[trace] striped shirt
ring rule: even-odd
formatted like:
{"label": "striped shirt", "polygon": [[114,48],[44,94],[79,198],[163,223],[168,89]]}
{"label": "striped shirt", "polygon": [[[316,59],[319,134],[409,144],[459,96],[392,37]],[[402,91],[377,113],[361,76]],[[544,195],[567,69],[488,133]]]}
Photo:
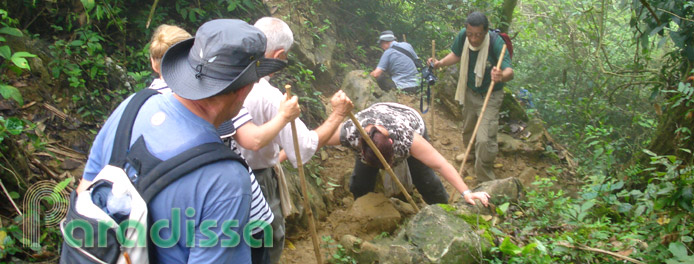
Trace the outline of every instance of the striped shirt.
{"label": "striped shirt", "polygon": [[[274,220],[274,216],[253,173],[251,168],[249,166],[249,172],[251,179],[252,199],[249,223],[260,220],[263,221],[268,225]],[[224,122],[217,130],[224,143],[243,158],[243,156],[238,148],[236,141],[233,138],[236,132],[236,128],[244,125],[252,120],[252,118],[245,107],[242,107],[237,116],[228,121]],[[262,230],[261,227],[252,230],[252,234],[255,234]]]}
{"label": "striped shirt", "polygon": [[[248,168],[250,176],[252,195],[249,223],[260,221],[266,222],[264,224],[252,230],[252,235],[260,232],[265,225],[269,225],[274,220],[274,216],[262,193],[261,189],[250,167]],[[237,116],[230,120],[223,123],[217,130],[224,143],[243,158],[243,156],[238,148],[236,143],[232,136],[235,134],[236,130],[235,128],[243,125],[252,119],[245,107],[242,107]],[[153,80],[152,84],[148,88],[153,89],[163,94],[172,92],[164,80],[158,78]]]}

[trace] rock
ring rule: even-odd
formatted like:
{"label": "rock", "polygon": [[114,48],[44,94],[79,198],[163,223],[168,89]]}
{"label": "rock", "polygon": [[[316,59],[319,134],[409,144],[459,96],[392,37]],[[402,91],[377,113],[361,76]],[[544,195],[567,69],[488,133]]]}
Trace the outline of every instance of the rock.
{"label": "rock", "polygon": [[[347,252],[352,254],[357,263],[373,263],[374,260],[378,260],[382,259],[382,256],[389,256],[389,248],[379,246],[367,241],[363,241],[363,240],[351,235],[344,235],[340,240],[340,242]],[[387,261],[382,263],[388,263]]]}
{"label": "rock", "polygon": [[377,242],[368,242],[352,236],[345,236],[341,239],[341,243],[347,252],[359,263],[475,263],[483,259],[483,254],[489,251],[492,240],[479,236],[473,227],[460,217],[443,209],[440,205],[430,205],[423,208],[394,238],[381,240]]}
{"label": "rock", "polygon": [[543,136],[544,136],[544,126],[543,121],[537,118],[533,118],[535,119],[530,120],[526,129],[530,134],[530,135],[527,140],[529,142],[539,142],[541,141]]}
{"label": "rock", "polygon": [[[515,178],[508,178],[480,183],[477,187],[473,189],[473,192],[484,191],[491,195],[490,203],[498,205],[508,202],[517,202],[523,197],[524,193],[523,186],[520,180],[514,177]],[[456,212],[460,214],[473,214],[478,213],[484,215],[495,215],[496,213],[493,206],[485,207],[479,202],[474,206],[469,205],[462,199],[458,199],[455,204],[459,209]]]}
{"label": "rock", "polygon": [[1,99],[3,100],[0,100],[0,111],[10,110],[14,110],[16,108],[10,100],[5,99]]}
{"label": "rock", "polygon": [[351,207],[351,205],[352,205],[354,201],[351,196],[347,196],[349,197],[345,197],[341,199],[342,202],[345,207]]}
{"label": "rock", "polygon": [[390,200],[393,205],[403,216],[408,217],[413,215],[416,213],[412,205],[407,202],[401,200],[397,198],[391,197]]}
{"label": "rock", "polygon": [[530,182],[534,181],[535,177],[538,173],[537,170],[531,167],[525,167],[517,177],[521,180],[521,181],[530,183]]}
{"label": "rock", "polygon": [[69,158],[67,159],[66,159],[61,163],[60,168],[63,170],[73,170],[81,166],[83,163],[79,161]]}
{"label": "rock", "polygon": [[405,236],[409,239],[410,243],[418,247],[427,260],[433,263],[473,263],[483,259],[482,252],[487,252],[491,246],[492,241],[482,238],[476,234],[471,226],[461,218],[451,213],[447,212],[439,205],[429,205],[421,210],[407,225],[405,232]]}
{"label": "rock", "polygon": [[[301,190],[299,175],[295,169],[289,169],[285,166],[284,171],[292,204],[294,205],[291,210],[290,215],[286,217],[286,225],[288,230],[293,228],[300,227],[304,229],[308,227],[308,219],[304,209],[303,198]],[[312,210],[315,219],[321,219],[327,217],[328,213],[328,206],[323,197],[329,195],[325,188],[317,186],[316,182],[312,177],[307,174],[306,176],[307,182],[307,188],[310,206]]]}
{"label": "rock", "polygon": [[[466,153],[459,153],[455,158],[456,161],[461,162],[463,161],[465,154]],[[472,152],[468,155],[467,160],[467,162],[474,162],[475,160],[474,152],[473,154]]]}
{"label": "rock", "polygon": [[525,108],[522,107],[513,95],[513,94],[506,86],[504,89],[504,97],[500,111],[501,112],[505,112],[509,114],[505,117],[507,118],[502,118],[502,121],[508,122],[512,120],[518,120],[522,121],[527,122],[529,119],[525,111]]}
{"label": "rock", "polygon": [[499,150],[504,153],[512,153],[520,151],[523,151],[528,148],[524,142],[518,139],[516,139],[509,135],[504,133],[497,133],[498,137],[497,138],[498,142]]}
{"label": "rock", "polygon": [[373,232],[391,232],[396,229],[402,218],[400,214],[389,200],[383,194],[377,193],[370,193],[358,198],[352,205],[348,212],[351,216],[355,217],[357,221],[364,223],[364,231],[368,233]]}
{"label": "rock", "polygon": [[329,156],[326,150],[325,152],[325,149],[322,149],[321,148],[320,153],[321,160],[325,161],[326,160],[330,157]]}
{"label": "rock", "polygon": [[[411,194],[414,188],[414,185],[412,181],[412,177],[409,168],[407,160],[403,160],[403,161],[396,165],[392,169],[399,181],[403,186],[407,192]],[[387,197],[391,197],[402,193],[402,191],[395,181],[393,181],[392,177],[389,173],[384,170],[380,170],[381,177],[383,186],[383,192]]]}
{"label": "rock", "polygon": [[[473,206],[459,200],[456,204],[450,205],[429,205],[425,207],[417,214],[391,238],[380,239],[374,242],[365,241],[350,235],[344,236],[340,241],[347,253],[359,263],[480,263],[489,251],[494,242],[494,238],[488,229],[490,221],[495,221],[495,210],[493,206],[485,207],[480,204]],[[522,195],[523,189],[521,184],[516,177],[482,183],[475,191],[487,191],[492,197],[492,203],[517,201]],[[390,200],[400,210],[408,204],[396,199]],[[374,194],[372,199],[376,199],[376,194]],[[354,203],[360,203],[359,199]]]}
{"label": "rock", "polygon": [[348,95],[354,104],[356,111],[364,109],[374,103],[379,102],[398,102],[394,90],[387,92],[382,91],[378,86],[376,82],[367,72],[360,70],[355,70],[350,72],[346,75],[340,88],[342,90]]}

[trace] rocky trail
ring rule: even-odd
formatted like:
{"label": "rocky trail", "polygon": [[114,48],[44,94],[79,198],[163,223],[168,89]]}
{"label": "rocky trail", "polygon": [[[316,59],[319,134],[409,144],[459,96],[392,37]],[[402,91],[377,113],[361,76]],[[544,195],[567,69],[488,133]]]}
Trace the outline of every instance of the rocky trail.
{"label": "rocky trail", "polygon": [[[326,147],[324,158],[320,163],[320,177],[341,184],[326,196],[335,206],[328,209],[327,216],[320,218],[316,225],[324,262],[344,263],[337,259],[345,257],[336,250],[347,234],[365,241],[384,239],[390,236],[415,213],[404,198],[387,198],[381,194],[370,194],[355,201],[348,189],[348,183],[354,160],[354,153],[350,150],[339,147]],[[546,169],[557,163],[538,149],[530,149],[528,144],[509,135],[499,133],[500,152],[496,159],[495,170],[498,178],[502,179],[514,177],[519,179],[523,186],[530,186],[536,176],[543,177],[547,174]],[[461,163],[454,158],[465,151],[461,133],[461,121],[452,119],[443,111],[438,110],[435,114],[435,127],[430,140],[435,148],[458,169]],[[315,263],[315,256],[310,233],[307,229],[292,223],[291,215],[287,220],[288,229],[286,246],[282,257],[283,263]],[[419,110],[419,97],[403,94],[397,94],[397,101]],[[463,180],[472,188],[478,185],[472,172],[472,162],[467,162],[466,167],[467,174]],[[413,197],[421,209],[426,205],[416,192]],[[431,112],[423,115],[427,126],[431,126]],[[454,187],[441,178],[450,194]],[[567,172],[564,182],[568,184],[572,179]]]}

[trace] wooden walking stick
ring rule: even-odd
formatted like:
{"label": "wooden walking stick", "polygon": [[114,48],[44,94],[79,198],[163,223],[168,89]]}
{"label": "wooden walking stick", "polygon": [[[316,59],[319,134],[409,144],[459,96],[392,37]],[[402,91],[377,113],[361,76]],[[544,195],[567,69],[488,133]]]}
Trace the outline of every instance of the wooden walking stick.
{"label": "wooden walking stick", "polygon": [[403,34],[403,42],[407,42],[406,35],[407,34]]}
{"label": "wooden walking stick", "polygon": [[[463,179],[463,170],[472,146],[475,140],[477,132],[482,120],[495,83],[493,80],[492,80],[488,89],[483,106],[482,107],[477,121],[471,137],[467,146],[466,151],[464,155],[462,163],[458,172],[459,176]],[[507,46],[504,44],[497,63],[496,68],[500,69],[505,53]],[[449,198],[449,204],[455,202],[457,199],[458,193],[455,189]]]}
{"label": "wooden walking stick", "polygon": [[[307,214],[310,232],[311,232],[314,249],[317,263],[323,263],[320,251],[320,247],[312,212],[308,198],[307,183],[304,175],[303,164],[301,158],[300,150],[299,146],[295,121],[292,119],[291,124],[292,136],[293,140],[298,172],[299,173],[301,189],[303,197],[303,202],[306,215]],[[291,85],[285,85],[286,92],[287,98],[291,98]]]}
{"label": "wooden walking stick", "polygon": [[[430,137],[433,139],[435,134],[434,132],[435,126],[435,99],[434,100],[435,90],[431,89],[430,99],[431,101],[430,107],[431,109],[431,122],[430,120],[431,128],[431,133],[429,133]],[[435,40],[432,40],[432,58],[435,58]],[[432,74],[434,70],[432,66]]]}
{"label": "wooden walking stick", "polygon": [[419,212],[419,208],[414,201],[400,181],[392,169],[373,142],[356,118],[350,110],[349,116],[352,121],[361,135],[374,152],[381,162],[388,173],[391,175],[392,179],[398,186],[405,196],[408,201],[414,208],[415,212]]}

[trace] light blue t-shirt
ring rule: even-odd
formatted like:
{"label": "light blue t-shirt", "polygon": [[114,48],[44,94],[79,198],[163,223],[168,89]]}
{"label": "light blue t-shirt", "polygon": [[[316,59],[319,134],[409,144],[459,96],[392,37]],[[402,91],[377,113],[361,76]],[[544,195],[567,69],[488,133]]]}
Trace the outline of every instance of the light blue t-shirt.
{"label": "light blue t-shirt", "polygon": [[419,86],[419,75],[412,59],[401,52],[392,48],[394,45],[404,49],[412,54],[417,58],[417,56],[413,48],[409,43],[393,41],[388,49],[385,50],[381,57],[377,66],[380,69],[390,74],[393,81],[398,89],[410,88]]}
{"label": "light blue t-shirt", "polygon": [[[250,178],[247,169],[238,161],[224,160],[201,167],[172,183],[160,192],[150,203],[150,214],[154,222],[164,220],[168,225],[158,232],[161,238],[172,240],[157,245],[157,258],[160,263],[251,263],[250,248],[243,240],[243,229],[248,222],[251,200]],[[140,109],[133,128],[131,144],[142,134],[150,152],[159,159],[166,160],[194,146],[212,142],[222,142],[214,126],[191,112],[170,93],[154,95]],[[113,112],[97,135],[93,143],[83,176],[84,180],[93,180],[100,170],[109,163],[117,126],[127,103],[131,100],[132,96],[127,99]],[[177,221],[179,226],[174,231],[179,235],[177,242],[173,236],[171,227],[176,227]],[[192,236],[187,235],[187,229],[193,229]]]}

